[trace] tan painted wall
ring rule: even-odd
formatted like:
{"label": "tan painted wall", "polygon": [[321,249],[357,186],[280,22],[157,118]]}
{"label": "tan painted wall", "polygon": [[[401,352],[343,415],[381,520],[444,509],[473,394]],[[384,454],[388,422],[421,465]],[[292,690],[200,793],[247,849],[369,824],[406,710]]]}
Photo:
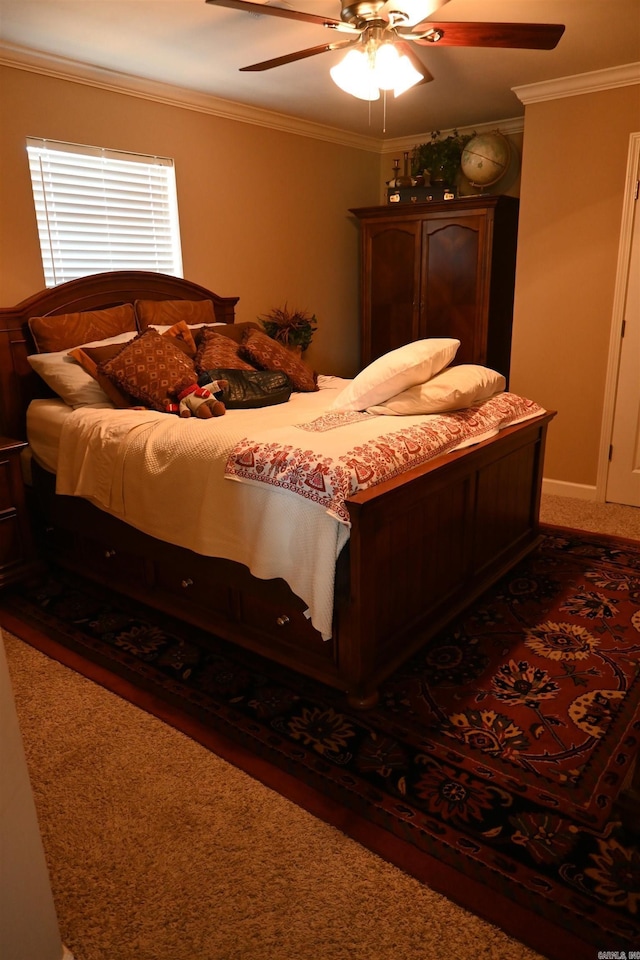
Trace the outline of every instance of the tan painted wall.
{"label": "tan painted wall", "polygon": [[[176,163],[185,276],[225,295],[239,295],[238,318],[246,321],[285,301],[316,312],[321,325],[307,357],[321,371],[351,376],[358,368],[358,231],[347,210],[381,202],[384,180],[391,178],[390,157],[257,126],[11,68],[0,68],[0,304],[13,304],[44,285],[24,143],[27,136],[39,136],[173,157]],[[521,197],[511,388],[560,412],[550,429],[545,478],[595,486],[629,132],[640,130],[640,87],[634,86],[527,105],[524,138],[511,137],[522,156],[521,176],[504,191]]]}
{"label": "tan painted wall", "polygon": [[356,373],[358,360],[358,228],[348,209],[377,202],[379,189],[379,155],[352,148],[77,83],[6,67],[0,69],[0,304],[12,305],[44,286],[25,144],[28,135],[170,157],[175,160],[185,277],[227,296],[239,295],[238,320],[249,320],[285,302],[315,312],[321,323],[307,358],[321,371],[346,376]]}
{"label": "tan painted wall", "polygon": [[640,86],[636,85],[527,105],[525,112],[520,216],[511,376],[511,388],[559,412],[550,428],[544,474],[549,479],[595,487],[622,210],[630,132],[640,131]]}

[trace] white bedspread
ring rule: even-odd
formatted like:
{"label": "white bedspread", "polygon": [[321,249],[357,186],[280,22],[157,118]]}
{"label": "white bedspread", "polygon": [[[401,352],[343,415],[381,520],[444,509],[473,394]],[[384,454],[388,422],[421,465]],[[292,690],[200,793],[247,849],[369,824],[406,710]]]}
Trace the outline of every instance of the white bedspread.
{"label": "white bedspread", "polygon": [[224,467],[230,451],[246,435],[322,416],[345,381],[321,376],[318,393],[294,393],[288,403],[249,411],[228,411],[224,417],[207,420],[179,418],[156,412],[86,407],[75,410],[66,417],[61,431],[56,489],[59,494],[81,496],[147,534],[208,556],[217,556],[245,564],[256,577],[263,579],[282,577],[307,605],[311,621],[325,639],[331,637],[335,563],[349,535],[348,529],[316,505],[312,505],[295,494],[230,482],[224,478]]}
{"label": "white bedspread", "polygon": [[[312,623],[325,639],[332,635],[335,563],[349,536],[348,515],[344,509],[344,496],[386,479],[385,471],[374,470],[366,483],[359,474],[343,488],[343,499],[309,496],[314,481],[306,482],[303,496],[297,484],[290,481],[297,468],[296,456],[285,465],[287,483],[256,481],[256,473],[238,471],[230,478],[250,481],[237,483],[224,476],[234,450],[237,462],[242,463],[242,451],[256,443],[246,438],[279,439],[288,435],[288,428],[297,426],[306,448],[325,436],[320,448],[327,455],[325,433],[330,432],[351,461],[353,448],[362,451],[369,444],[369,456],[356,458],[354,470],[381,459],[382,451],[406,454],[408,437],[413,442],[426,426],[443,417],[382,417],[356,414],[338,423],[330,404],[346,381],[321,376],[317,393],[293,393],[289,403],[250,411],[228,411],[224,417],[207,420],[178,418],[154,411],[83,407],[66,416],[61,430],[56,492],[85,498],[145,533],[204,555],[220,557],[244,564],[259,579],[283,578],[307,606]],[[459,431],[459,420],[446,438],[446,450],[478,442],[509,423],[535,416],[544,411],[525,399],[522,408],[509,409],[509,419],[499,418],[491,430],[482,418],[474,417],[472,435]],[[443,450],[425,451],[404,462],[404,470]]]}

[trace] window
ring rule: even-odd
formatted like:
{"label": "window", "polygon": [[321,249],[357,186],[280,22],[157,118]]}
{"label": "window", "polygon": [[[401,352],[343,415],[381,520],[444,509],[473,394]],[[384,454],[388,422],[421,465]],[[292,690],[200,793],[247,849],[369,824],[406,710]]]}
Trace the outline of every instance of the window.
{"label": "window", "polygon": [[137,155],[99,148],[28,138],[27,147],[46,285],[50,287],[72,279],[104,271],[127,269],[141,269],[182,276],[182,267],[174,167],[171,159]]}

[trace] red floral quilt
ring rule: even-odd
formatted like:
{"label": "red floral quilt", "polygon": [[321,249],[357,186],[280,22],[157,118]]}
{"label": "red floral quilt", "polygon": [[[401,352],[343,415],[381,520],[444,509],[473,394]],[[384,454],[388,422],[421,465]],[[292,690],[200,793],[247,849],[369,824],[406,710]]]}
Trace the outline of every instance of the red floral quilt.
{"label": "red floral quilt", "polygon": [[364,413],[333,411],[309,422],[267,432],[259,439],[246,437],[236,445],[227,459],[225,477],[240,481],[261,483],[292,492],[320,505],[332,516],[347,525],[351,523],[345,501],[358,492],[395,477],[436,457],[489,438],[508,426],[544,413],[544,409],[535,402],[505,391],[466,409],[446,414],[403,417],[385,417]]}

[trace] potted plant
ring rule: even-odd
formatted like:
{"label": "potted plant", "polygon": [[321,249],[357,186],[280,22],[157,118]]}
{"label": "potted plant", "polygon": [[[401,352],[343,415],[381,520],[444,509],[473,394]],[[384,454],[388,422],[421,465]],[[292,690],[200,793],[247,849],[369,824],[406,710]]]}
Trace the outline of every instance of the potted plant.
{"label": "potted plant", "polygon": [[440,137],[440,131],[432,131],[430,141],[414,147],[412,155],[412,172],[414,176],[422,175],[424,171],[428,171],[430,183],[440,183],[453,188],[456,184],[460,167],[462,152],[465,146],[475,134],[460,134],[455,128],[452,133],[445,137]]}
{"label": "potted plant", "polygon": [[279,342],[286,347],[300,353],[304,352],[310,345],[313,335],[317,328],[317,317],[302,310],[289,310],[287,304],[282,308],[275,308],[264,316],[258,318],[262,324],[267,335]]}

